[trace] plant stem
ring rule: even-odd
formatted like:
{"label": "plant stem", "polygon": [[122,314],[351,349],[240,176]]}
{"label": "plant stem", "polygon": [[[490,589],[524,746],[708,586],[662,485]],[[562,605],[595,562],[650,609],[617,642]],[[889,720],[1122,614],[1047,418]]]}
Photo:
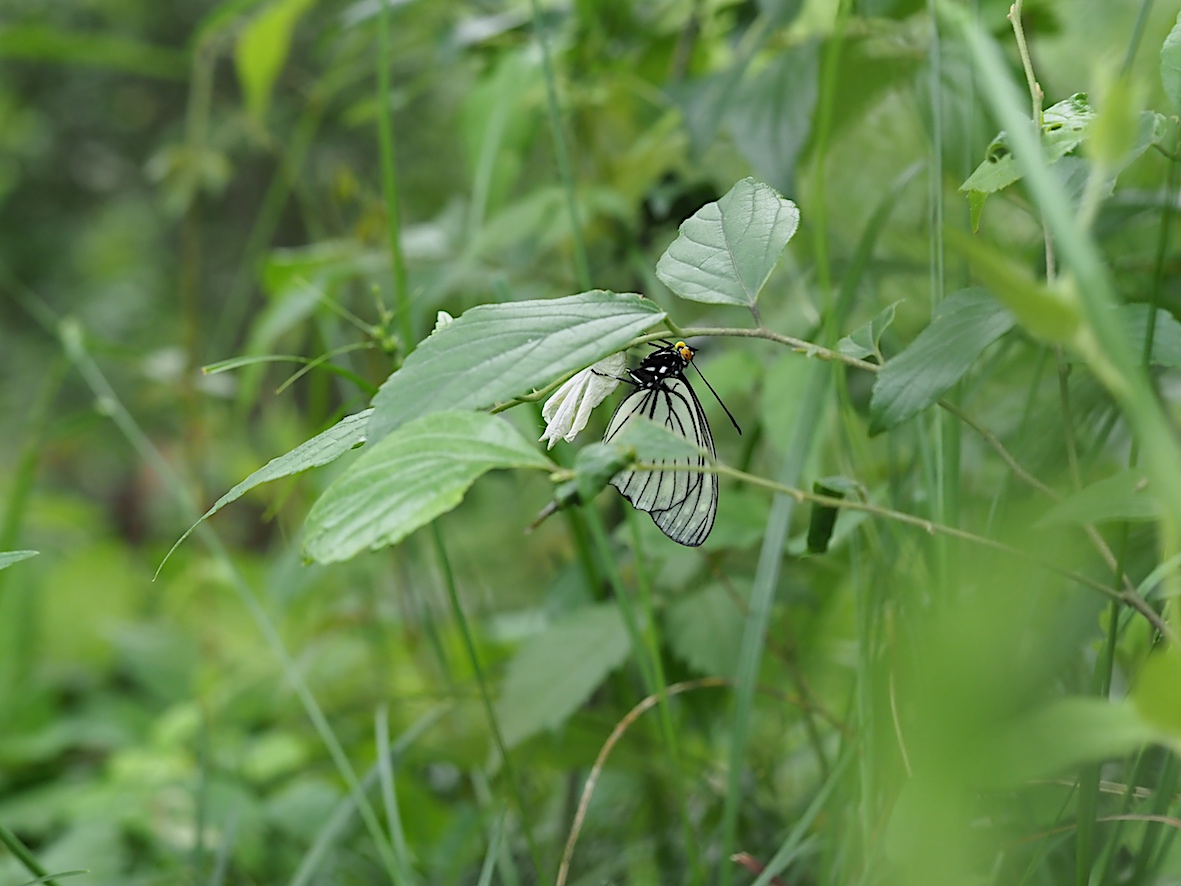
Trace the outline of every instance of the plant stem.
{"label": "plant stem", "polygon": [[1002,542],[961,529],[871,503],[837,498],[807,491],[732,468],[719,462],[705,468],[690,466],[683,468],[639,462],[631,466],[631,470],[684,470],[697,473],[716,473],[789,497],[800,503],[807,502],[833,508],[859,511],[920,528],[932,535],[941,534],[1011,555],[1075,582],[1130,607],[1139,613],[1171,643],[1181,648],[1181,643],[1170,626],[1165,623],[1146,601],[1137,594],[1118,590],[1079,573],[1055,565],[1039,557]]}
{"label": "plant stem", "polygon": [[571,162],[557,95],[556,78],[553,67],[549,44],[538,0],[531,0],[532,15],[535,31],[540,48],[546,89],[549,124],[553,138],[556,163],[565,194],[570,221],[575,263],[576,279],[583,290],[590,289],[592,284],[575,191]]}
{"label": "plant stem", "polygon": [[24,867],[37,878],[49,886],[58,886],[56,880],[50,878],[47,872],[32,853],[28,850],[15,834],[6,827],[0,824],[0,843],[7,847]]}
{"label": "plant stem", "polygon": [[415,345],[410,309],[406,270],[400,235],[400,209],[395,162],[390,82],[389,17],[389,0],[379,0],[380,12],[378,20],[377,94],[378,126],[383,193],[387,216],[387,237],[390,256],[394,307],[401,339],[401,353],[403,358],[413,350]]}
{"label": "plant stem", "polygon": [[459,600],[457,588],[438,522],[433,520],[431,527],[433,539],[454,617],[459,627],[471,663],[494,742],[498,750],[512,797],[521,821],[521,825],[538,878],[542,876],[543,868],[540,854],[533,837],[523,798],[495,711],[471,630]]}

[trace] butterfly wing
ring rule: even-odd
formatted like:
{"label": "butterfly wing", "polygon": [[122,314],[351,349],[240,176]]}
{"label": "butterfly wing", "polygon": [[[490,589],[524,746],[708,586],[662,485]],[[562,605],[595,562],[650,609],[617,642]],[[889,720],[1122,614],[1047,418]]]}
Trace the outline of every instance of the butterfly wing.
{"label": "butterfly wing", "polygon": [[[655,461],[653,470],[623,471],[610,481],[635,508],[649,513],[656,525],[671,539],[686,546],[698,546],[706,539],[715,521],[718,497],[718,480],[715,474],[694,472],[688,468],[706,468],[709,461],[704,452]],[[715,454],[713,439],[702,408],[691,386],[683,377],[671,377],[650,388],[639,388],[624,399],[613,415],[603,441],[609,442],[620,435],[636,418],[645,418],[688,440],[711,456]]]}

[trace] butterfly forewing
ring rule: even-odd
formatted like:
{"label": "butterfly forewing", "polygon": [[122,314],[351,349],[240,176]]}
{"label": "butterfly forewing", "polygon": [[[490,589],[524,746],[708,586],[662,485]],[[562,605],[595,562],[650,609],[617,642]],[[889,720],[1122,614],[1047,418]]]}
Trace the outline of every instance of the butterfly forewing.
{"label": "butterfly forewing", "polygon": [[[637,509],[648,512],[656,524],[668,537],[684,545],[699,546],[712,529],[716,514],[718,485],[716,475],[691,471],[690,468],[704,468],[709,463],[706,454],[702,453],[654,462],[652,470],[620,472],[610,481]],[[604,438],[605,443],[615,439],[637,418],[648,419],[685,438],[713,456],[715,451],[711,433],[702,408],[691,386],[681,375],[679,366],[677,371],[664,373],[647,387],[639,387],[620,404],[612,418]],[[642,367],[636,374],[643,381]]]}

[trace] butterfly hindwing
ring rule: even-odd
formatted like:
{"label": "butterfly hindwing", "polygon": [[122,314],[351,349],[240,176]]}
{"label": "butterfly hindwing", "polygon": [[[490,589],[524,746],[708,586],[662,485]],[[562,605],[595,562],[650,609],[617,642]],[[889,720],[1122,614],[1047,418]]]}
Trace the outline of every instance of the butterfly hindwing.
{"label": "butterfly hindwing", "polygon": [[620,472],[610,482],[639,510],[648,512],[658,527],[672,540],[688,546],[699,546],[711,531],[716,515],[718,495],[717,475],[689,470],[707,468],[706,451],[712,457],[715,453],[713,439],[701,405],[688,381],[678,373],[666,375],[648,387],[639,387],[623,400],[615,412],[603,439],[608,442],[619,436],[636,418],[645,418],[688,440],[705,452],[656,461],[652,470]]}

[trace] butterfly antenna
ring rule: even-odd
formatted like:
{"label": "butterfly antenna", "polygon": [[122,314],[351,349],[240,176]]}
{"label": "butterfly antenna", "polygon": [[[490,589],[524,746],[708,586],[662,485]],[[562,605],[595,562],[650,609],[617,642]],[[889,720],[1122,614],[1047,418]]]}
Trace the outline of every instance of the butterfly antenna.
{"label": "butterfly antenna", "polygon": [[723,409],[738,433],[742,434],[741,428],[732,414],[729,410],[695,363],[692,364],[701,378]]}

